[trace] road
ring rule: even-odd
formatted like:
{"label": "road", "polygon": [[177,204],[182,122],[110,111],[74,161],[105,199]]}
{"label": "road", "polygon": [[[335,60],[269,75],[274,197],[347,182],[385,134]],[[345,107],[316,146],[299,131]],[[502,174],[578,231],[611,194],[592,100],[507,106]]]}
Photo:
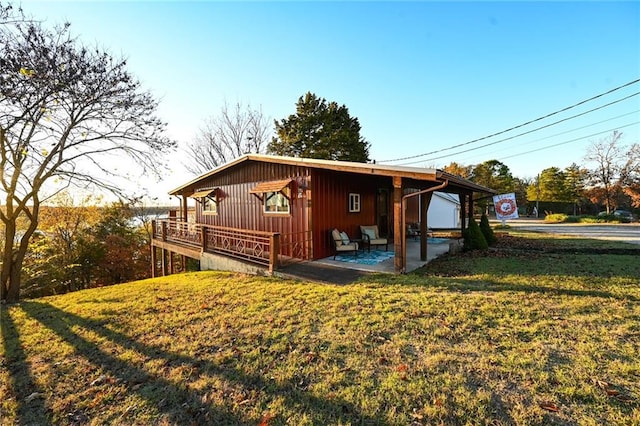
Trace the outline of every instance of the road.
{"label": "road", "polygon": [[[587,238],[616,241],[620,241],[640,245],[640,223],[624,224],[547,224],[541,219],[520,218],[522,219],[509,220],[505,223],[513,228],[550,233],[568,235]],[[500,223],[495,220],[495,224]]]}

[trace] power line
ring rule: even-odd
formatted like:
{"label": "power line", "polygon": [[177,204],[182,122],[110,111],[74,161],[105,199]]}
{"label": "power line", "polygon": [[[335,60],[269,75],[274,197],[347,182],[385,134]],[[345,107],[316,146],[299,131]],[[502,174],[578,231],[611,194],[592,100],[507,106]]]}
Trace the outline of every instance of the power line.
{"label": "power line", "polygon": [[596,136],[611,132],[612,131],[632,126],[640,123],[640,121],[635,121],[637,122],[630,123],[622,126],[618,126],[614,128],[604,131],[578,138],[554,144],[528,151],[503,157],[499,160],[507,159],[535,152],[551,148],[577,141]]}
{"label": "power line", "polygon": [[[633,94],[601,106],[594,108],[590,110],[543,126],[502,139],[482,145],[451,153],[436,157],[429,158],[407,163],[403,163],[400,165],[409,165],[427,161],[431,161],[476,150],[501,143],[525,135],[532,133],[545,128],[585,115],[594,111],[599,110],[640,94],[640,91]],[[599,124],[610,120],[605,120],[595,124]],[[556,136],[563,134],[561,133],[553,136]],[[545,138],[539,139],[544,141]],[[584,127],[592,126],[592,124]],[[621,117],[614,117],[613,119]],[[573,131],[571,130],[567,132]]]}
{"label": "power line", "polygon": [[466,142],[441,149],[429,152],[395,159],[379,161],[379,163],[395,162],[399,161],[408,160],[442,152],[468,145],[514,130],[558,114],[609,94],[626,87],[640,82],[640,79],[636,79],[623,85],[619,86],[608,91],[597,95],[590,98],[540,117],[496,133]]}
{"label": "power line", "polygon": [[[518,146],[527,145],[533,143],[538,142],[560,136],[580,130],[581,130],[601,124],[621,118],[638,113],[640,110],[635,110],[630,112],[613,117],[597,122],[562,132],[547,136],[527,142],[522,143]],[[499,151],[493,151],[482,155],[490,155]],[[428,159],[424,160],[419,161],[421,162],[426,161],[430,161],[433,159]],[[456,155],[462,152],[450,154],[452,155]]]}

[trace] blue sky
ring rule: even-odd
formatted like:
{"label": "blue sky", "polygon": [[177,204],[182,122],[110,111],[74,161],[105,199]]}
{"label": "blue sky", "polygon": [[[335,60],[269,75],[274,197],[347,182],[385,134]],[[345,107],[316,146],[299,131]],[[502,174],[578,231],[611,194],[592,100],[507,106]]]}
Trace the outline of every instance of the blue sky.
{"label": "blue sky", "polygon": [[[383,161],[435,151],[493,134],[563,108],[640,78],[640,2],[347,2],[80,2],[24,1],[25,11],[52,24],[70,20],[73,32],[86,44],[97,44],[129,59],[130,69],[148,89],[161,98],[160,116],[169,123],[170,135],[183,144],[191,140],[205,118],[218,113],[224,102],[250,104],[275,120],[294,114],[296,100],[307,91],[347,106],[363,127],[361,133],[371,144],[370,158]],[[497,158],[509,166],[515,177],[532,177],[548,166],[566,167],[574,162],[580,165],[590,141],[600,139],[618,127],[625,135],[625,144],[640,142],[640,95],[616,104],[531,134],[465,153],[453,150],[393,163],[439,168],[454,161],[467,165]],[[640,92],[640,82],[566,112],[501,136],[508,137]],[[191,178],[181,167],[178,153],[166,180],[152,187],[162,194]],[[470,149],[502,138],[497,137],[464,146]],[[556,143],[558,147],[523,154]]]}

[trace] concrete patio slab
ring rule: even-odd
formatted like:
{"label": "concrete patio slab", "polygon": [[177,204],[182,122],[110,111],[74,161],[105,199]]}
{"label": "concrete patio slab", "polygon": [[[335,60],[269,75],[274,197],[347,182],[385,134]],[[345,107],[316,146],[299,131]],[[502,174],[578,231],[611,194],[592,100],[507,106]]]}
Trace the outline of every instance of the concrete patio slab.
{"label": "concrete patio slab", "polygon": [[[277,275],[289,278],[297,278],[328,283],[345,284],[353,282],[364,276],[374,273],[395,273],[393,257],[373,265],[358,264],[336,260],[332,256],[327,258],[288,265],[278,271]],[[448,242],[427,244],[427,261],[420,261],[420,248],[419,241],[409,240],[407,244],[407,273],[423,266],[437,257],[449,252],[451,244],[458,244],[458,240],[449,240]]]}

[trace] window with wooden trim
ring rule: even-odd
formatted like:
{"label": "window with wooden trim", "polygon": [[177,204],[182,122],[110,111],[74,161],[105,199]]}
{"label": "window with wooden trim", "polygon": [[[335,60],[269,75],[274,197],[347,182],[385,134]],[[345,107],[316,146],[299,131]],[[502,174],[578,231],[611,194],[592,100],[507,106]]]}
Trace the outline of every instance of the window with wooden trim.
{"label": "window with wooden trim", "polygon": [[264,213],[289,214],[290,212],[290,204],[289,199],[285,193],[285,191],[288,192],[286,188],[281,191],[277,192],[266,192],[263,194],[264,206]]}
{"label": "window with wooden trim", "polygon": [[348,206],[349,212],[360,212],[361,210],[361,201],[360,194],[356,193],[350,193],[349,195],[348,202]]}
{"label": "window with wooden trim", "polygon": [[218,215],[218,200],[217,196],[214,192],[207,196],[201,198],[202,204],[202,209],[204,214],[214,215]]}

